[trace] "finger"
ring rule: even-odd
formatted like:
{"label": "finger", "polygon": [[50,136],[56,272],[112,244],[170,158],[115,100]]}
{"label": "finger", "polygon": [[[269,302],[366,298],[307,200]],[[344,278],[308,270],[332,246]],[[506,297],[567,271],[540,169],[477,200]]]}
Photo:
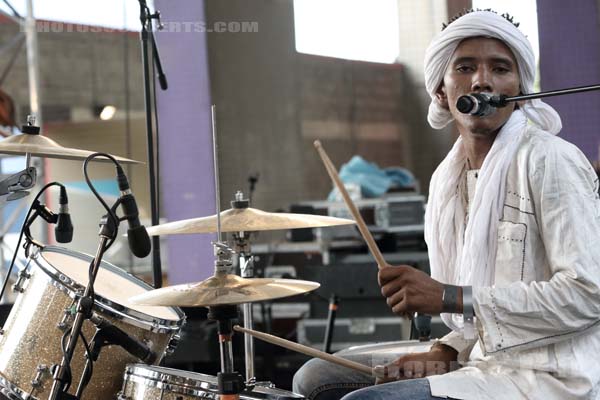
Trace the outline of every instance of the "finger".
{"label": "finger", "polygon": [[449,372],[448,370],[448,366],[446,362],[439,360],[436,360],[432,361],[428,361],[426,367],[426,376],[437,375],[445,374],[445,373]]}
{"label": "finger", "polygon": [[401,290],[394,293],[390,296],[386,298],[386,302],[389,307],[392,308],[396,305],[400,303],[403,299],[405,295],[403,290]]}
{"label": "finger", "polygon": [[381,287],[381,294],[385,297],[389,297],[400,290],[404,287],[402,282],[398,277],[397,279],[389,281],[385,285]]}
{"label": "finger", "polygon": [[378,281],[380,286],[385,285],[388,281],[392,280],[405,273],[405,266],[389,266],[389,265],[382,268],[378,271]]}
{"label": "finger", "polygon": [[408,308],[408,304],[405,297],[404,299],[403,297],[402,301],[396,304],[392,307],[392,311],[396,314],[398,315],[409,314],[412,312]]}

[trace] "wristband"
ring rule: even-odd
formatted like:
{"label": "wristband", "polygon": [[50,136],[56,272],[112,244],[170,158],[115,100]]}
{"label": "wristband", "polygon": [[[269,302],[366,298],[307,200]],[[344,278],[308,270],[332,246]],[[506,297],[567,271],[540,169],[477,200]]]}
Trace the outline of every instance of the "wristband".
{"label": "wristband", "polygon": [[457,313],[458,303],[459,286],[450,285],[445,283],[442,298],[442,313]]}
{"label": "wristband", "polygon": [[464,331],[464,335],[465,339],[470,339],[474,338],[474,312],[472,290],[472,286],[463,286],[463,311]]}

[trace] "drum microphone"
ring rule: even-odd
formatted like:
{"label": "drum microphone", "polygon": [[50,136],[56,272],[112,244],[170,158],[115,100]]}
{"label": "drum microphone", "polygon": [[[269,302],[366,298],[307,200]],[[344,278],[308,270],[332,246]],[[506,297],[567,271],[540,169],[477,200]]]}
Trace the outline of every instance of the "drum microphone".
{"label": "drum microphone", "polygon": [[495,112],[497,108],[504,107],[506,104],[506,96],[493,95],[489,93],[470,93],[472,94],[460,96],[457,101],[456,106],[459,112],[480,117],[488,116]]}
{"label": "drum microphone", "polygon": [[64,186],[60,186],[59,205],[59,211],[56,224],[55,231],[55,237],[57,242],[62,243],[69,243],[72,241],[73,233],[73,227],[68,207],[68,199],[66,189]]}
{"label": "drum microphone", "polygon": [[[121,347],[130,354],[147,364],[153,364],[158,358],[157,354],[153,352],[151,348],[141,341],[131,336],[107,320],[94,313],[90,318],[91,322],[97,327],[98,332],[94,340],[95,353],[98,353],[100,348],[105,345],[115,344]],[[93,354],[97,360],[98,355]]]}
{"label": "drum microphone", "polygon": [[121,193],[120,202],[124,214],[124,218],[127,219],[129,227],[127,231],[128,241],[130,249],[135,256],[139,258],[144,258],[151,252],[151,242],[145,226],[141,225],[139,218],[139,213],[136,201],[132,193],[126,176],[122,168],[118,165],[117,170],[117,176],[118,186]]}

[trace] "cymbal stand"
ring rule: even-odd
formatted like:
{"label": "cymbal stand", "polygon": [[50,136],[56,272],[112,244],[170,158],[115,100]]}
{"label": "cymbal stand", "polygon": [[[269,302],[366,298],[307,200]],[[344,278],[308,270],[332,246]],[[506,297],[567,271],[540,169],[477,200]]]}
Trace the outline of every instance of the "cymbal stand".
{"label": "cymbal stand", "polygon": [[[251,254],[249,241],[250,233],[242,231],[233,233],[234,243],[234,250],[238,255],[238,260],[240,269],[240,273],[243,278],[254,278],[253,256]],[[251,335],[244,333],[245,365],[245,371],[246,383],[250,385],[255,384],[256,380],[254,364],[254,341]],[[253,329],[253,312],[251,303],[245,303],[242,305],[244,322],[244,328]],[[233,209],[244,209],[249,207],[249,200],[245,199],[242,191],[238,191],[235,195],[235,200],[230,203]]]}
{"label": "cymbal stand", "polygon": [[[243,377],[235,371],[232,345],[233,325],[232,321],[238,318],[238,311],[236,305],[223,305],[209,307],[208,319],[217,321],[218,334],[220,350],[221,366],[221,372],[217,373],[218,385],[218,391],[220,400],[240,400],[240,394],[245,388]],[[215,266],[215,277],[225,276],[229,271],[232,265],[231,260],[232,250],[223,243],[217,242],[213,244],[215,248],[216,257]]]}
{"label": "cymbal stand", "polygon": [[[232,343],[233,327],[232,320],[238,318],[237,306],[232,305],[210,306],[208,318],[217,321],[221,361],[221,372],[217,373],[219,400],[239,400],[241,391],[245,388],[242,376],[234,370],[234,365]],[[233,250],[222,241],[219,173],[218,162],[218,147],[216,117],[216,106],[212,105],[211,110],[213,149],[214,175],[215,181],[215,204],[217,220],[217,241],[213,243],[216,259],[214,277],[222,279],[231,271]]]}

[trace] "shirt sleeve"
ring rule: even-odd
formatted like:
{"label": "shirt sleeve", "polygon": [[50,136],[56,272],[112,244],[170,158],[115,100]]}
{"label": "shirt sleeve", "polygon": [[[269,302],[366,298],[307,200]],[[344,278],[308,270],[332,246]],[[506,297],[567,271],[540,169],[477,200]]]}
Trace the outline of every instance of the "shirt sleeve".
{"label": "shirt sleeve", "polygon": [[473,288],[474,307],[477,318],[477,328],[486,354],[515,349],[524,350],[559,342],[580,334],[600,324],[600,200],[598,196],[598,179],[584,155],[574,146],[562,142],[548,146],[545,155],[535,167],[530,181],[532,197],[535,202],[537,223],[545,250],[551,275],[548,281],[516,282],[500,287],[485,287]]}
{"label": "shirt sleeve", "polygon": [[457,360],[461,363],[467,362],[470,354],[473,347],[477,341],[477,338],[473,339],[465,339],[463,334],[455,331],[451,331],[437,341],[452,348],[458,352]]}

